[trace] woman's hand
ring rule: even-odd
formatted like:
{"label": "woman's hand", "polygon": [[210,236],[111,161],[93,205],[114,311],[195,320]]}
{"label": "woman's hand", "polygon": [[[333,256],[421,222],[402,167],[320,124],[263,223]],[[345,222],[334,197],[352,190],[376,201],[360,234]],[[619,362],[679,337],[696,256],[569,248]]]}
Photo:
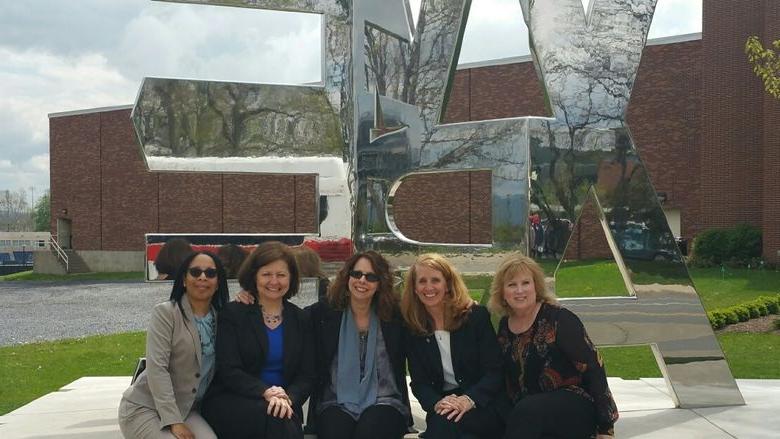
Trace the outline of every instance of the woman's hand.
{"label": "woman's hand", "polygon": [[244,290],[241,290],[236,296],[234,300],[243,304],[247,305],[251,305],[255,303],[255,299],[254,298],[251,294]]}
{"label": "woman's hand", "polygon": [[447,395],[434,405],[435,412],[442,416],[446,416],[448,420],[455,422],[459,422],[463,415],[474,407],[474,403],[468,396],[464,395],[459,396],[453,395]]}
{"label": "woman's hand", "polygon": [[285,399],[291,404],[291,400],[282,387],[278,386],[272,386],[267,388],[263,395],[264,399],[269,402],[272,397],[275,397]]}
{"label": "woman's hand", "polygon": [[614,439],[614,437],[613,435],[603,434],[598,434],[596,438],[597,439]]}
{"label": "woman's hand", "polygon": [[195,436],[184,423],[178,423],[170,425],[170,430],[173,435],[178,439],[195,439]]}
{"label": "woman's hand", "polygon": [[288,399],[277,397],[272,397],[268,402],[267,414],[279,418],[285,418],[289,419],[292,417],[293,411]]}

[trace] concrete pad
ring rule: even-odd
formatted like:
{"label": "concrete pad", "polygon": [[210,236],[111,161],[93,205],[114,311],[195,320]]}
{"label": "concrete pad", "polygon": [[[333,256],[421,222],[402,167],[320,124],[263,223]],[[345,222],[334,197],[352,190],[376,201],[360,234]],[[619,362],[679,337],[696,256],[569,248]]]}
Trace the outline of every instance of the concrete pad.
{"label": "concrete pad", "polygon": [[[608,379],[622,417],[616,425],[616,437],[645,439],[656,438],[716,439],[727,438],[759,438],[780,437],[780,380],[736,380],[748,405],[735,407],[720,407],[701,409],[674,409],[663,379],[624,380],[617,378]],[[63,438],[68,439],[121,438],[116,420],[119,401],[122,393],[129,386],[130,377],[83,377],[8,414],[0,417],[0,437],[4,439],[30,438],[41,439]],[[416,400],[412,399],[412,409],[416,429],[424,430],[424,413]],[[407,435],[409,439],[417,436]]]}

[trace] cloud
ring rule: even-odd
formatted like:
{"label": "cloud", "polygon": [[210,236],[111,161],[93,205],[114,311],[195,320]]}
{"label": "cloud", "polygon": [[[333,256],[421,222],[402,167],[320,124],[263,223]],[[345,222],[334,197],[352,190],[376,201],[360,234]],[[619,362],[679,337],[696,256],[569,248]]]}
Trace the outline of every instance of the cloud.
{"label": "cloud", "polygon": [[702,0],[659,0],[656,9],[648,38],[655,38],[699,32],[702,32]]}
{"label": "cloud", "polygon": [[15,163],[10,160],[0,160],[0,181],[12,184],[5,184],[0,190],[8,189],[13,190],[20,188],[28,189],[34,186],[36,198],[43,194],[43,190],[49,187],[49,153],[32,156],[27,160],[20,163]]}

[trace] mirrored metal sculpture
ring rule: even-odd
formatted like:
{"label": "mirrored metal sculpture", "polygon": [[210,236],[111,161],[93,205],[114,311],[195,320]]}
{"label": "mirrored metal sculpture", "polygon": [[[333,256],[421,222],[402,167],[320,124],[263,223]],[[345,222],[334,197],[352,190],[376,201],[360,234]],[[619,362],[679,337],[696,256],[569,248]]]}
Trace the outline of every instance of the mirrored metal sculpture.
{"label": "mirrored metal sculpture", "polygon": [[[597,345],[651,345],[677,404],[686,408],[744,403],[692,283],[624,119],[656,0],[593,0],[586,14],[580,0],[519,0],[531,35],[532,54],[552,118],[532,117],[452,124],[441,123],[471,2],[467,0],[422,0],[416,27],[411,31],[407,0],[294,0],[193,0],[188,3],[203,3],[322,14],[324,55],[321,86],[277,86],[146,79],[132,117],[146,155],[244,157],[258,155],[343,157],[352,194],[353,238],[356,247],[382,250],[402,262],[433,246],[463,255],[461,268],[474,267],[478,259],[470,256],[528,249],[528,212],[538,213],[556,243],[551,255],[560,258],[589,193],[596,202],[599,219],[630,296],[572,300],[565,301],[583,320]],[[446,170],[490,170],[492,174],[492,242],[417,242],[405,236],[394,220],[394,195],[411,174]],[[636,260],[636,237],[669,257],[665,262]],[[496,209],[499,200],[508,200],[506,208]]]}

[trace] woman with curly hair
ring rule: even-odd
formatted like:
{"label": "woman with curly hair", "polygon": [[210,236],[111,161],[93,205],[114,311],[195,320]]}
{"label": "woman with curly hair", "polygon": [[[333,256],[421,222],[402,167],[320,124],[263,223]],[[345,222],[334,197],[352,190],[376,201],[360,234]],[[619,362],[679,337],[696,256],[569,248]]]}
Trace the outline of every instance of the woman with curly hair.
{"label": "woman with curly hair", "polygon": [[310,312],[316,343],[316,361],[318,381],[309,404],[308,430],[316,431],[319,439],[398,439],[404,436],[410,412],[405,376],[404,326],[398,308],[399,297],[394,293],[390,267],[385,258],[373,250],[354,254],[338,273],[325,298],[306,309]]}

